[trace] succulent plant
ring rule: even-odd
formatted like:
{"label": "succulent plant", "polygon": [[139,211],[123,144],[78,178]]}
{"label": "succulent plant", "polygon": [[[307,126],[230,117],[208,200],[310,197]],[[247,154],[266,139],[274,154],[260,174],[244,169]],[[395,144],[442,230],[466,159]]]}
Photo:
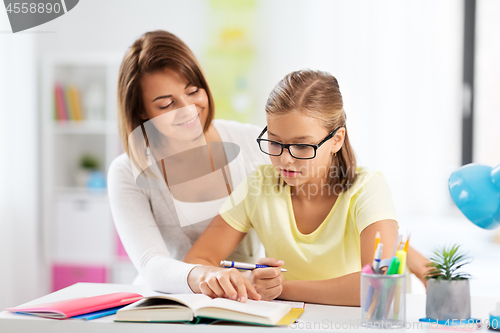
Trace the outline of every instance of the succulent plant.
{"label": "succulent plant", "polygon": [[463,266],[470,263],[469,258],[465,255],[459,252],[460,246],[455,244],[449,247],[444,246],[441,248],[434,251],[432,256],[428,259],[432,262],[426,265],[433,268],[427,272],[426,278],[429,279],[446,280],[450,281],[455,280],[463,280],[470,279],[470,274],[461,272],[456,272]]}
{"label": "succulent plant", "polygon": [[86,154],[82,156],[80,160],[80,166],[85,169],[87,169],[94,170],[99,168],[99,162],[98,158],[90,154]]}

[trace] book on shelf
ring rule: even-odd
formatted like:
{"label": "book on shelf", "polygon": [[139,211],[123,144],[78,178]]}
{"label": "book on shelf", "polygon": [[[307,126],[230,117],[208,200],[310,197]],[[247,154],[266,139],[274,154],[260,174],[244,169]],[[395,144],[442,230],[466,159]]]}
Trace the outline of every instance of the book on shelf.
{"label": "book on shelf", "polygon": [[67,85],[63,87],[63,88],[65,103],[67,114],[69,120],[76,120],[74,114],[73,108],[73,104],[71,100],[70,92],[70,88],[69,85]]}
{"label": "book on shelf", "polygon": [[81,107],[80,95],[79,91],[74,85],[70,85],[70,94],[71,102],[73,107],[74,117],[77,121],[83,120],[82,112]]}
{"label": "book on shelf", "polygon": [[61,85],[57,83],[54,88],[55,92],[55,99],[56,115],[56,119],[59,120],[67,120],[67,116],[65,103],[63,91]]}
{"label": "book on shelf", "polygon": [[64,86],[60,83],[56,83],[54,89],[54,113],[56,121],[65,121],[63,120],[79,121],[83,120],[82,110],[81,105],[80,94],[79,90],[76,86],[72,84],[64,85]]}
{"label": "book on shelf", "polygon": [[288,318],[290,312],[297,317],[302,313],[292,312],[291,304],[272,302],[248,300],[244,303],[224,298],[214,298],[201,294],[167,294],[154,292],[148,295],[141,300],[131,304],[117,311],[115,321],[122,322],[188,322],[197,323],[202,320],[206,319],[236,322],[248,324],[271,326],[284,325],[290,325],[290,320],[295,318]]}

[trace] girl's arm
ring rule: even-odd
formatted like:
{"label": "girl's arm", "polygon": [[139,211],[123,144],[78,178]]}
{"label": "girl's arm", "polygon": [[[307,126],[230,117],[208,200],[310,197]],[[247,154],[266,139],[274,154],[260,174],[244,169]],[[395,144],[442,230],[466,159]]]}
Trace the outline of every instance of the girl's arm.
{"label": "girl's arm", "polygon": [[433,268],[425,266],[431,261],[425,257],[416,250],[410,246],[408,247],[407,262],[407,266],[414,275],[426,286],[427,279],[425,277],[428,271]]}
{"label": "girl's arm", "polygon": [[193,268],[188,276],[188,283],[191,289],[196,293],[203,293],[213,297],[222,297],[225,295],[232,299],[239,299],[245,303],[247,297],[258,300],[260,296],[256,291],[250,281],[242,276],[238,270],[233,268],[229,269],[218,267],[221,260],[225,260],[242,240],[246,234],[238,231],[230,226],[218,215],[213,220],[184,257],[183,261],[194,264],[200,264],[205,266],[197,266]]}
{"label": "girl's arm", "polygon": [[184,257],[183,261],[195,264],[199,264],[219,267],[221,260],[225,260],[232,252],[242,240],[245,237],[246,233],[239,232],[226,223],[220,215],[217,215],[208,226]]}
{"label": "girl's arm", "polygon": [[[283,290],[279,298],[287,300],[326,304],[348,306],[360,306],[360,272],[356,272],[336,278],[326,280],[304,281],[283,281]],[[361,266],[373,263],[375,236],[377,231],[380,231],[381,237],[380,242],[384,244],[383,258],[389,258],[397,241],[398,235],[398,229],[397,222],[393,220],[383,220],[371,224],[362,231],[360,236],[361,252]]]}

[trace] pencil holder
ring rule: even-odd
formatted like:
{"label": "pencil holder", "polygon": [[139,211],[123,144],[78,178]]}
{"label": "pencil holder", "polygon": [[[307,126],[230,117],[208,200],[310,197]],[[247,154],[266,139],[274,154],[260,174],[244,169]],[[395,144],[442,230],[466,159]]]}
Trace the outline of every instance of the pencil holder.
{"label": "pencil holder", "polygon": [[401,328],[405,327],[406,305],[406,274],[385,275],[379,274],[371,274],[361,273],[361,281],[360,300],[362,317],[361,324],[366,327],[379,328]]}

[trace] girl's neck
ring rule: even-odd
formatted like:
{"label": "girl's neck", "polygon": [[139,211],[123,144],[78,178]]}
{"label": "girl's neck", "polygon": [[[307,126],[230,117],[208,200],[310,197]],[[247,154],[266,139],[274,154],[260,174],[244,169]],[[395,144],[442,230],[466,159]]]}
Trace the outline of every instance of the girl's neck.
{"label": "girl's neck", "polygon": [[330,190],[330,186],[326,183],[326,179],[317,179],[316,181],[312,181],[298,186],[291,186],[290,193],[296,200],[301,201],[310,201],[317,202],[325,200],[329,200],[333,198],[338,196]]}

